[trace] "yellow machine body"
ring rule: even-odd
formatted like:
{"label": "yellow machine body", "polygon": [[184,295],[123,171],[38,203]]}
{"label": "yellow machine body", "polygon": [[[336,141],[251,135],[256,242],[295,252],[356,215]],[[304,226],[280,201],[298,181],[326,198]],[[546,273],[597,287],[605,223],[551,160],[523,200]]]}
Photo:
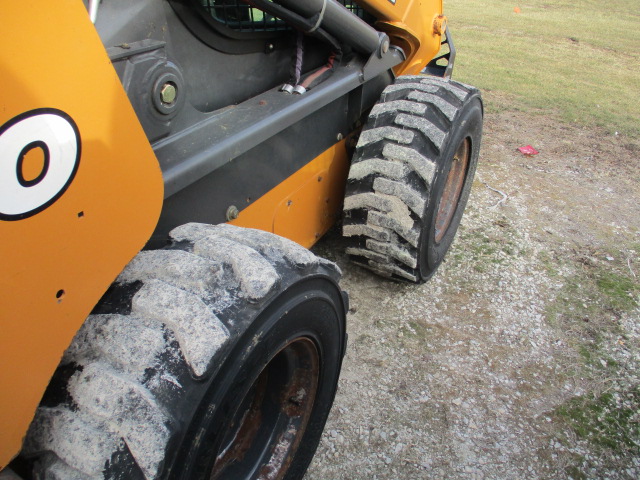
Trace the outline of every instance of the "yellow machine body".
{"label": "yellow machine body", "polygon": [[[55,138],[37,131],[26,137],[17,129],[25,120],[35,119],[42,109],[53,109],[65,113],[77,126],[80,149],[76,172],[64,192],[41,211],[22,218],[0,218],[0,255],[3,273],[0,279],[0,314],[2,325],[0,337],[0,414],[1,420],[0,467],[4,467],[20,449],[23,438],[45,388],[71,339],[106,289],[132,257],[141,249],[154,229],[162,205],[163,182],[157,161],[82,2],[75,0],[62,0],[55,2],[2,2],[0,12],[3,22],[3,45],[0,49],[0,73],[2,80],[0,99],[0,127],[15,120],[14,128],[5,128],[1,135],[0,166],[5,174],[16,168],[17,158],[6,145],[20,149],[46,136],[50,157],[48,168],[43,168],[43,148],[32,148],[22,161],[23,178],[32,181],[45,174],[40,182],[24,189],[26,196],[43,195],[42,203],[46,204],[50,192],[38,190],[47,186],[48,175],[58,175],[65,160],[56,154]],[[59,141],[67,141],[64,130]],[[62,145],[62,155],[69,149]],[[5,188],[0,196],[9,194]]]}
{"label": "yellow machine body", "polygon": [[442,15],[443,11],[442,0],[400,0],[393,2],[386,0],[360,0],[356,2],[361,5],[378,19],[376,28],[388,34],[393,44],[402,48],[406,56],[407,60],[395,69],[397,75],[420,73],[425,66],[440,50],[441,35],[444,30],[442,23],[443,19]]}
{"label": "yellow machine body", "polygon": [[[0,95],[0,142],[12,146],[11,151],[0,149],[0,187],[3,173],[10,172],[17,190],[37,194],[28,196],[29,207],[3,212],[4,199],[0,199],[0,256],[4,270],[0,280],[0,316],[2,323],[0,385],[0,471],[19,452],[26,431],[43,393],[67,346],[85,319],[112,282],[149,239],[159,217],[163,200],[163,183],[159,165],[84,6],[79,0],[60,0],[56,2],[15,2],[1,1],[0,15],[3,19],[3,43],[0,53],[2,88]],[[349,164],[346,137],[242,211],[233,224],[271,231],[310,247],[333,225],[340,211]],[[442,14],[442,1],[397,0],[362,0],[357,2],[380,20],[375,26],[389,34],[392,42],[405,50],[407,60],[395,69],[397,75],[418,73],[438,53],[441,37],[433,28],[434,19]],[[63,127],[61,137],[67,143],[58,148],[46,143],[56,139],[52,133],[42,141],[37,130],[30,134],[28,129],[38,125],[38,115],[52,115]],[[42,193],[39,205],[37,192],[61,168],[68,179]],[[77,154],[74,168],[60,167],[68,153]],[[74,131],[77,139],[77,151],[72,148]]]}
{"label": "yellow machine body", "polygon": [[322,154],[241,212],[237,219],[230,222],[234,225],[261,229],[289,238],[308,248],[312,246],[336,221],[340,211],[344,195],[344,185],[349,169],[349,158],[344,139]]}

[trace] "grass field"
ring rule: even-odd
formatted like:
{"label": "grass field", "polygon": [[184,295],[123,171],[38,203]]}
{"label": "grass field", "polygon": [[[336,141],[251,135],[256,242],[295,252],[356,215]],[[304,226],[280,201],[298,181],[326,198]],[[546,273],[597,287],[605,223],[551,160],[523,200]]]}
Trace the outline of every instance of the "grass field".
{"label": "grass field", "polygon": [[512,0],[456,0],[445,3],[445,13],[448,17],[455,45],[458,51],[453,78],[477,86],[485,91],[501,93],[487,106],[490,111],[507,108],[556,115],[566,121],[604,128],[608,132],[640,140],[640,12],[638,0],[534,0],[523,2]]}

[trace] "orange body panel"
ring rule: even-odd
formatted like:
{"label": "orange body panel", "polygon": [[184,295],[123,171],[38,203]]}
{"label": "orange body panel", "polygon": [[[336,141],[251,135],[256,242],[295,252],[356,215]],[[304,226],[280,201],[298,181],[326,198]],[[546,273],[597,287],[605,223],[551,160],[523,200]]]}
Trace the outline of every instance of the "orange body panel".
{"label": "orange body panel", "polygon": [[341,210],[345,185],[350,163],[345,144],[348,139],[337,143],[304,167],[281,183],[241,212],[236,220],[229,222],[235,225],[260,229],[284,236],[308,248],[312,246],[335,222]]}
{"label": "orange body panel", "polygon": [[[0,218],[0,256],[2,263],[0,282],[0,314],[2,329],[0,335],[0,470],[19,451],[23,437],[43,392],[60,360],[61,354],[97,301],[126,264],[147,241],[156,224],[163,198],[163,185],[159,166],[107,55],[82,3],[76,0],[59,0],[55,2],[1,2],[0,15],[3,20],[3,45],[0,51],[0,74],[2,78],[0,101],[0,128],[8,125],[24,112],[45,108],[62,110],[76,123],[80,138],[80,154],[75,173],[67,187],[52,203],[26,218]],[[37,193],[60,168],[53,148],[49,166],[44,168],[43,149],[35,148],[25,153],[22,172],[25,181],[37,184],[23,189],[28,194]],[[16,156],[4,147],[0,150],[1,183],[15,170]],[[3,145],[21,141],[17,130],[3,129],[0,134]],[[6,212],[7,192],[0,189],[0,212]]]}
{"label": "orange body panel", "polygon": [[374,15],[378,20],[376,28],[388,34],[392,44],[400,46],[404,50],[407,60],[394,69],[397,75],[410,74],[418,74],[437,53],[440,49],[441,35],[434,31],[434,22],[438,16],[442,14],[442,0],[397,0],[394,4],[388,0],[356,0],[362,7]]}

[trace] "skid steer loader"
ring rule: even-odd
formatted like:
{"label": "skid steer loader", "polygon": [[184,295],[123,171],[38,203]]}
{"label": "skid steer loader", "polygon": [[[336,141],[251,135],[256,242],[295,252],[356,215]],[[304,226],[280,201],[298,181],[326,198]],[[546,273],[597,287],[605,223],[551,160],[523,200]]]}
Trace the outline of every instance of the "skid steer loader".
{"label": "skid steer loader", "polygon": [[53,2],[10,2],[0,2],[3,44],[0,50],[0,243],[3,272],[0,282],[2,332],[0,478],[77,479],[300,479],[312,459],[333,400],[346,344],[347,295],[338,286],[339,268],[307,251],[340,217],[353,261],[388,278],[420,283],[432,276],[451,243],[467,199],[478,156],[482,125],[482,102],[477,89],[450,80],[455,53],[440,0],[65,0]]}

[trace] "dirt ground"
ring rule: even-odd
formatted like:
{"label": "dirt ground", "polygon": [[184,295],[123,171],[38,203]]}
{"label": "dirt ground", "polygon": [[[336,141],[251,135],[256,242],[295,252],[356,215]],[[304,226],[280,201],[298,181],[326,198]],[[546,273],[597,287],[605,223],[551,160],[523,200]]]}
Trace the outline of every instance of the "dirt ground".
{"label": "dirt ground", "polygon": [[[353,479],[409,479],[640,478],[640,280],[640,194],[639,141],[513,111],[487,115],[480,164],[465,217],[445,263],[430,282],[419,287],[387,281],[347,262],[338,233],[330,234],[314,251],[337,262],[344,272],[342,287],[350,293],[351,309],[348,319],[349,345],[334,407],[306,480]],[[529,158],[516,148],[531,144],[541,153]],[[484,94],[487,102],[500,99]]]}

